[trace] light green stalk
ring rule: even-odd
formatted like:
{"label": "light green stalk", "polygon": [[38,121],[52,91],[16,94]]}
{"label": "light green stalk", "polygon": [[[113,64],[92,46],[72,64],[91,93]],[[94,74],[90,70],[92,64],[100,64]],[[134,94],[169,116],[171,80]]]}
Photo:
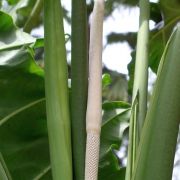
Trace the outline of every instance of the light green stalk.
{"label": "light green stalk", "polygon": [[48,132],[50,148],[50,152],[52,172],[54,180],[72,180],[72,172],[71,137],[69,110],[68,85],[67,64],[66,60],[65,39],[63,25],[63,20],[62,9],[61,4],[59,0],[45,0],[44,12],[45,18],[44,24],[45,26],[45,78],[46,100],[47,119],[48,127]]}
{"label": "light green stalk", "polygon": [[139,147],[138,154],[133,176],[132,180],[171,180],[173,168],[175,151],[176,147],[178,133],[180,120],[180,78],[180,53],[179,49],[180,45],[180,27],[178,27],[171,38],[166,48],[161,61],[160,67],[158,71],[158,77],[150,104],[143,130]]}
{"label": "light green stalk", "polygon": [[138,92],[139,96],[138,101],[138,113],[137,117],[138,131],[138,140],[139,140],[141,133],[146,114],[147,110],[147,103],[148,83],[148,52],[149,32],[149,21],[150,9],[149,0],[140,0],[140,22],[137,40],[136,60],[135,69],[135,76],[133,90],[133,102],[136,97]]}
{"label": "light green stalk", "polygon": [[128,153],[128,161],[126,173],[126,180],[130,180],[131,178],[135,163],[135,162],[137,151],[142,129],[144,122],[147,110],[147,104],[148,82],[148,53],[149,31],[149,21],[150,9],[149,0],[140,0],[140,10],[139,29],[137,41],[136,59],[135,68],[135,74],[133,90],[132,106],[132,110],[130,122],[129,140]]}
{"label": "light green stalk", "polygon": [[73,149],[72,147],[73,155],[73,162],[74,176],[74,180],[84,180],[85,158],[86,134],[86,118],[87,98],[88,76],[88,58],[87,35],[87,19],[86,0],[72,0],[72,47],[71,70],[71,80],[72,78],[71,85],[71,113],[72,135],[72,141]]}

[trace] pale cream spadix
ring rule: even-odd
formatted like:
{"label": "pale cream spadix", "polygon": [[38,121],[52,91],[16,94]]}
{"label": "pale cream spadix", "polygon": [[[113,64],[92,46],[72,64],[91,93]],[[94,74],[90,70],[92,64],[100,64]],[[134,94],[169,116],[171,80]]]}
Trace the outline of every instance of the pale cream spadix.
{"label": "pale cream spadix", "polygon": [[102,95],[101,97],[102,81],[102,40],[103,26],[104,6],[104,0],[96,0],[95,3],[93,12],[92,17],[90,29],[90,38],[89,59],[89,79],[88,96],[87,113],[86,118],[87,128],[87,132],[92,131],[98,133],[100,132],[101,122],[101,113],[102,115],[101,108],[101,104]]}
{"label": "pale cream spadix", "polygon": [[94,9],[92,15],[91,25],[90,28],[90,36],[89,59],[89,77],[88,98],[87,109],[86,120],[87,140],[86,149],[85,180],[97,180],[98,170],[99,152],[100,140],[100,136],[102,116],[102,107],[101,109],[102,103],[102,40],[103,28],[104,6],[104,0],[95,0]]}

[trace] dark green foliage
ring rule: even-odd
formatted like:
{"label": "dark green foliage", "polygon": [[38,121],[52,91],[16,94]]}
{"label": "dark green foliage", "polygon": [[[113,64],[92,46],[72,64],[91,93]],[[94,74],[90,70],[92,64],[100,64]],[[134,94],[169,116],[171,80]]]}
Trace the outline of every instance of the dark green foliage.
{"label": "dark green foliage", "polygon": [[120,131],[120,127],[121,127],[122,123],[128,122],[130,114],[130,109],[124,109],[124,105],[122,102],[120,106],[120,103],[119,106],[120,110],[122,107],[122,112],[116,115],[112,116],[108,119],[104,121],[103,120],[101,135],[100,157],[99,168],[99,180],[103,180],[105,179],[109,180],[113,177],[113,180],[118,180],[120,177],[120,180],[124,180],[125,176],[125,169],[120,166],[120,162],[116,154],[115,155],[115,150],[119,150],[121,144],[124,131],[124,129],[121,129],[123,131]]}
{"label": "dark green foliage", "polygon": [[[43,72],[41,68],[37,67],[30,53],[26,49],[17,50],[17,51],[13,57],[5,62],[5,65],[0,64],[0,92],[1,96],[0,107],[1,107],[0,114],[0,150],[2,154],[13,179],[25,179],[32,179],[39,175],[49,164],[49,156],[48,143],[46,121],[45,107],[44,90],[44,83]],[[10,51],[5,53],[10,53]],[[3,59],[1,55],[1,60]]]}
{"label": "dark green foliage", "polygon": [[[120,164],[119,160],[116,154],[115,153],[113,145],[109,148],[104,156],[102,156],[100,160],[99,171],[98,180],[105,180],[103,179],[110,180],[124,180],[125,178],[125,170],[127,169],[120,167],[119,163]],[[115,148],[117,148],[116,146]]]}

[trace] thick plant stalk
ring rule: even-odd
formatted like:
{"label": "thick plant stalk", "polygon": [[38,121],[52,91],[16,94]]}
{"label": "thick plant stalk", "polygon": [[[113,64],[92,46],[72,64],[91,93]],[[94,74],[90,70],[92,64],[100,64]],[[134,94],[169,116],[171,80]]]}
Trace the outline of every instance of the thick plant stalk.
{"label": "thick plant stalk", "polygon": [[104,6],[104,0],[95,0],[94,10],[93,11],[92,16],[92,20],[90,32],[90,38],[89,61],[89,80],[88,95],[88,99],[86,119],[87,141],[86,150],[86,154],[85,175],[85,180],[97,180],[98,170],[99,155],[100,137],[101,126],[102,112],[101,104],[102,104],[102,69],[102,40],[103,28]]}
{"label": "thick plant stalk", "polygon": [[180,73],[180,49],[179,51],[180,43],[180,26],[175,31],[170,40],[164,52],[158,72],[158,77],[155,86],[147,115],[143,129],[142,135],[139,147],[137,159],[135,169],[133,175],[133,180],[171,180],[172,176],[173,165],[178,133],[180,120]]}
{"label": "thick plant stalk", "polygon": [[133,89],[132,110],[130,122],[129,140],[128,153],[128,161],[126,173],[126,180],[130,180],[131,178],[134,167],[137,151],[142,129],[144,122],[147,110],[147,104],[148,82],[148,52],[149,30],[149,19],[150,9],[149,0],[140,0],[140,16],[139,29],[137,41],[136,59],[134,84]]}
{"label": "thick plant stalk", "polygon": [[[87,36],[87,19],[86,0],[72,0],[72,43],[71,74],[71,118],[72,132],[72,136],[73,168],[74,172],[73,174],[74,180],[84,180],[85,166],[85,160],[86,138],[86,115],[87,99],[88,77],[88,59]],[[79,145],[76,144],[81,144]]]}
{"label": "thick plant stalk", "polygon": [[50,150],[51,165],[53,178],[55,180],[72,180],[72,172],[71,137],[69,110],[68,85],[67,64],[66,60],[65,39],[63,25],[63,21],[62,8],[59,0],[45,0],[44,4],[45,26],[45,79],[46,101],[47,119]]}

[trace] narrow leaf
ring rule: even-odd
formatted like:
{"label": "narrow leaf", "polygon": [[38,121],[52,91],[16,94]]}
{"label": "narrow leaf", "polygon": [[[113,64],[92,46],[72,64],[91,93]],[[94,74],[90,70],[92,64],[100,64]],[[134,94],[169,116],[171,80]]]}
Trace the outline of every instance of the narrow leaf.
{"label": "narrow leaf", "polygon": [[71,132],[70,125],[69,108],[68,85],[67,64],[66,59],[65,40],[63,24],[63,17],[61,4],[59,0],[55,0],[49,1],[50,0],[45,0],[44,5],[44,10],[45,22],[44,20],[45,28],[45,79],[46,101],[47,119],[50,150],[51,163],[53,178],[55,180],[64,179],[68,180],[72,180],[72,166],[71,143]]}
{"label": "narrow leaf", "polygon": [[138,155],[135,169],[134,170],[133,180],[171,180],[176,146],[179,127],[180,119],[180,83],[179,79],[180,75],[180,59],[179,61],[180,53],[179,49],[180,45],[180,27],[178,26],[171,38],[166,48],[162,58],[160,67],[158,73],[158,77],[150,104],[145,123],[138,152]]}
{"label": "narrow leaf", "polygon": [[[13,51],[4,52],[0,52],[0,61],[4,61],[4,64],[0,64],[0,108],[0,150],[3,156],[5,162],[9,170],[13,180],[17,180],[21,179],[26,180],[31,180],[42,172],[45,167],[50,166],[49,153],[49,147],[47,134],[46,115],[45,111],[44,84],[43,70],[39,67],[38,67],[30,53],[26,49],[22,48],[20,50],[16,50],[15,54],[5,61],[4,60],[5,56]],[[51,171],[49,171],[49,178],[48,180],[52,179],[51,175]]]}

